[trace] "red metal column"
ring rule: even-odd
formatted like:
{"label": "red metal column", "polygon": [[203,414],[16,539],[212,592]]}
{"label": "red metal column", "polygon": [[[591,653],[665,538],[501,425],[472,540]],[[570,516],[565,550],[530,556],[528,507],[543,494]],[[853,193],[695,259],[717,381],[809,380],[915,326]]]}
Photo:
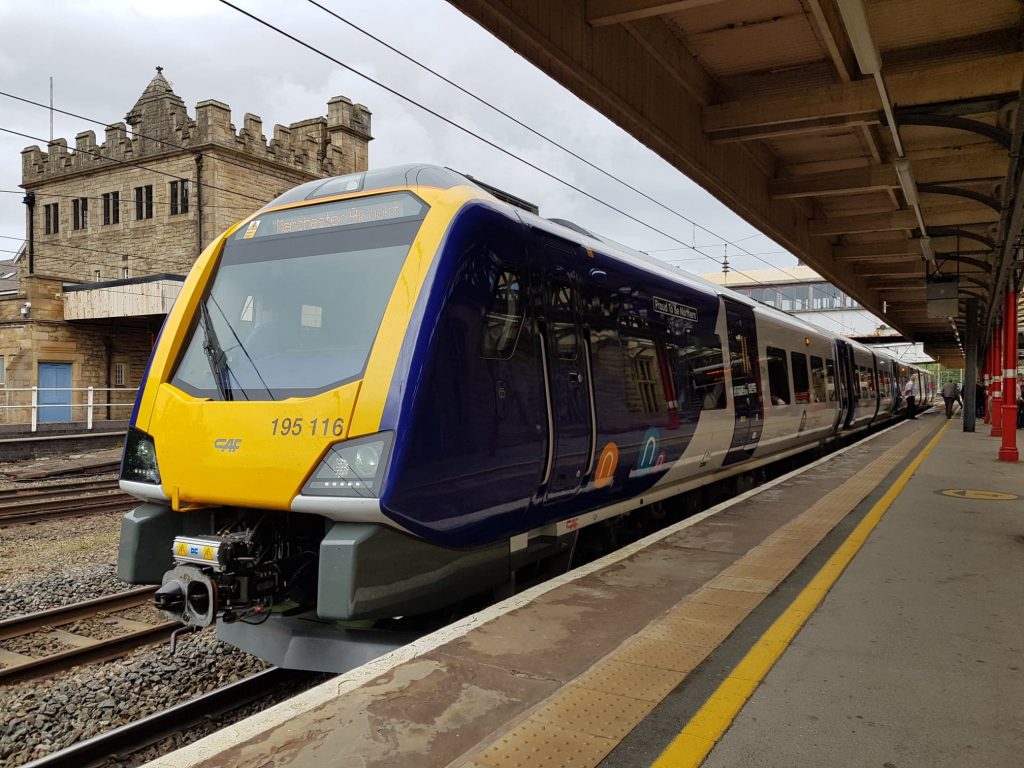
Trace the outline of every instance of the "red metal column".
{"label": "red metal column", "polygon": [[1001,377],[1002,355],[1002,337],[1001,328],[998,324],[993,330],[993,354],[991,398],[992,426],[990,437],[1002,437],[1002,418]]}
{"label": "red metal column", "polygon": [[999,461],[1016,462],[1020,459],[1016,443],[1017,425],[1017,388],[1016,379],[1017,357],[1017,297],[1012,277],[1005,298],[1003,317],[1004,336],[1003,355],[1003,378],[1002,389],[1003,411],[1003,424],[1002,445],[999,452]]}
{"label": "red metal column", "polygon": [[991,391],[991,375],[993,351],[993,345],[990,343],[987,349],[983,369],[983,388],[985,400],[984,407],[984,424],[990,424],[991,420],[991,403],[989,399],[989,395]]}

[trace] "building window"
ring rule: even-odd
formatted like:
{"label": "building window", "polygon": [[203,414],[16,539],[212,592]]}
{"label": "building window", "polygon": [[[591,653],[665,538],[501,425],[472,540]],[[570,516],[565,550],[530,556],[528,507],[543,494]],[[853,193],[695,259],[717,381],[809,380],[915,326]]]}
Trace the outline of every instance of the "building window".
{"label": "building window", "polygon": [[136,220],[153,219],[153,189],[152,185],[135,187],[135,198]]}
{"label": "building window", "polygon": [[97,268],[98,269],[94,269],[94,281],[96,282],[100,282],[101,280],[101,270]]}
{"label": "building window", "polygon": [[126,386],[128,365],[124,362],[115,362],[113,368],[113,384],[117,387],[122,387]]}
{"label": "building window", "polygon": [[300,319],[301,325],[305,327],[316,328],[322,327],[322,307],[314,305],[304,305],[301,306],[301,315]]}
{"label": "building window", "polygon": [[120,203],[119,192],[102,193],[103,211],[103,225],[118,224],[120,219],[119,208]]}
{"label": "building window", "polygon": [[128,279],[130,276],[130,269],[127,267],[123,267],[122,270],[122,279]]}
{"label": "building window", "polygon": [[795,311],[806,310],[808,307],[808,285],[788,285],[779,287],[779,292],[781,295],[781,301],[777,306],[784,311]]}
{"label": "building window", "polygon": [[174,215],[187,213],[189,208],[189,182],[185,180],[170,182],[170,214]]}
{"label": "building window", "polygon": [[45,223],[45,234],[55,234],[59,233],[59,211],[57,203],[44,205]]}
{"label": "building window", "polygon": [[78,198],[73,200],[73,230],[85,230],[88,226],[88,198]]}

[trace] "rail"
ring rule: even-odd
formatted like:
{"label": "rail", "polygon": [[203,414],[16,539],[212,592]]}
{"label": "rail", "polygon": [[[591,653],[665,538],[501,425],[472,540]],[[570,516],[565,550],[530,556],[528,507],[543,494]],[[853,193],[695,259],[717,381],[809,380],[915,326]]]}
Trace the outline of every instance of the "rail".
{"label": "rail", "polygon": [[[0,411],[30,409],[31,432],[38,432],[40,409],[60,408],[65,409],[85,409],[86,430],[92,430],[94,425],[94,413],[97,408],[133,408],[138,388],[116,387],[34,387],[3,387],[8,402],[0,405]],[[71,393],[68,402],[40,402],[40,393]],[[10,393],[22,393],[31,393],[30,402],[10,404]],[[112,400],[112,393],[132,394],[131,400],[126,402],[116,402]],[[73,403],[75,392],[86,392],[85,402]],[[108,393],[103,402],[96,402],[96,393]]]}
{"label": "rail", "polygon": [[[26,647],[18,651],[0,650],[0,680],[4,683],[46,676],[83,663],[91,663],[119,657],[138,647],[166,640],[179,623],[163,621],[148,623],[111,615],[118,611],[149,604],[157,587],[142,587],[76,604],[0,621],[0,642],[39,634],[45,635],[45,640],[57,640],[59,651],[45,650],[36,654]],[[76,623],[100,619],[103,628],[88,628]],[[74,624],[69,632],[61,628]]]}
{"label": "rail", "polygon": [[111,755],[123,760],[168,737],[187,732],[196,725],[238,710],[252,703],[278,696],[289,689],[299,690],[322,679],[323,674],[299,672],[272,667],[263,671],[148,716],[77,743],[27,764],[24,768],[88,768],[92,766],[109,765]]}
{"label": "rail", "polygon": [[91,493],[81,494],[63,493],[57,490],[51,493],[40,493],[23,498],[19,496],[6,497],[0,508],[0,528],[15,524],[37,522],[42,519],[47,519],[124,511],[137,504],[138,500],[127,494],[121,493],[114,484],[106,493]]}

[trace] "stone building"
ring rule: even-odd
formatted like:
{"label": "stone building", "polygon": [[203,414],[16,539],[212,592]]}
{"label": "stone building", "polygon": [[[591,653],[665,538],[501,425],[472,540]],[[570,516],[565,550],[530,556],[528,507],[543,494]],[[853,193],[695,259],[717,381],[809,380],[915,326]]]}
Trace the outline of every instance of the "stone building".
{"label": "stone building", "polygon": [[[327,102],[327,115],[275,126],[269,143],[259,117],[245,113],[240,130],[232,123],[230,106],[214,100],[199,102],[192,117],[159,68],[123,121],[107,126],[101,144],[91,129],[78,134],[72,149],[64,138],[51,141],[45,152],[35,145],[22,151],[28,241],[17,262],[19,290],[0,296],[0,368],[8,404],[30,403],[32,393],[15,390],[33,387],[113,390],[111,402],[123,404],[134,400],[130,391],[140,383],[154,338],[187,273],[202,248],[225,229],[292,186],[317,178],[367,170],[371,119],[368,109],[339,95]],[[84,421],[88,391],[39,393],[40,400],[56,401],[37,411],[40,422]],[[95,408],[95,419],[124,420],[129,407]],[[29,419],[26,409],[4,409],[0,421],[25,424]],[[107,402],[106,392],[93,392],[94,403]]]}

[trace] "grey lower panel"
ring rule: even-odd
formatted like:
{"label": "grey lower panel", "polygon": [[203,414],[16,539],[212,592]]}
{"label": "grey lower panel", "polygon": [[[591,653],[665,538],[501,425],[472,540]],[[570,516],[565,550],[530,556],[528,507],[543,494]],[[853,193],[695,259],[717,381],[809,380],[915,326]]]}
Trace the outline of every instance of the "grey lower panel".
{"label": "grey lower panel", "polygon": [[218,622],[217,632],[220,639],[282,668],[339,673],[351,670],[417,639],[420,635],[416,633],[389,632],[377,630],[360,630],[340,628],[334,623],[317,620],[313,614],[302,614],[297,616],[273,615],[259,626],[236,622],[229,624]]}
{"label": "grey lower panel", "polygon": [[508,540],[470,550],[452,550],[433,545],[421,539],[379,525],[350,523],[334,523],[320,544],[317,607],[320,618],[340,620],[375,619],[427,613],[506,582],[510,573]]}
{"label": "grey lower panel", "polygon": [[133,584],[161,584],[165,572],[174,566],[172,548],[175,536],[211,533],[215,530],[214,522],[215,510],[203,510],[186,514],[171,511],[169,505],[153,502],[146,502],[126,514],[122,520],[119,544],[117,571],[118,578]]}

